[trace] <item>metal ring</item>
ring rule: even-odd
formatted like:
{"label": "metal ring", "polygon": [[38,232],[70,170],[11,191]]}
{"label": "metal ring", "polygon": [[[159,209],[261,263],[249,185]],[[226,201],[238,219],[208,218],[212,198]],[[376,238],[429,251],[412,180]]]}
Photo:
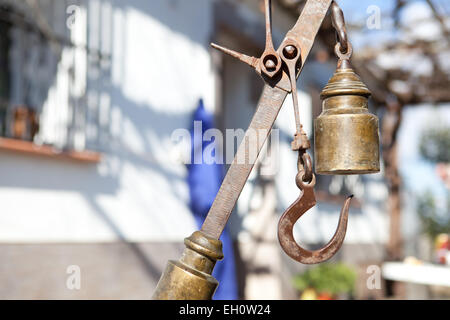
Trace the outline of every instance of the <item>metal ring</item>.
{"label": "metal ring", "polygon": [[[304,182],[305,182],[309,184],[313,179],[314,174],[313,173],[312,161],[311,158],[308,153],[304,152],[299,152],[298,163],[298,173],[296,177],[296,182],[300,177],[303,183]],[[297,181],[297,186],[299,186],[299,184]]]}
{"label": "metal ring", "polygon": [[348,48],[348,38],[347,34],[345,21],[344,14],[342,10],[339,6],[336,1],[333,1],[331,6],[331,10],[332,24],[336,32],[338,42],[341,44],[341,49],[344,50],[340,52],[344,53],[347,52]]}
{"label": "metal ring", "polygon": [[348,51],[348,46],[349,42],[347,36],[347,32],[346,34],[345,30],[336,30],[336,33],[338,41],[341,47],[340,48],[341,51],[340,52],[344,53]]}
{"label": "metal ring", "polygon": [[311,179],[309,182],[304,180],[305,175],[305,171],[300,171],[296,176],[295,180],[296,182],[297,187],[301,190],[303,190],[307,187],[309,187],[311,188],[315,186],[316,180],[315,176],[313,173]]}
{"label": "metal ring", "polygon": [[349,60],[351,57],[353,53],[353,49],[351,44],[348,40],[347,42],[347,47],[348,45],[347,51],[343,53],[341,50],[341,44],[338,42],[335,47],[335,53],[337,57],[341,60]]}
{"label": "metal ring", "polygon": [[313,176],[313,172],[312,161],[310,156],[307,152],[302,155],[302,159],[305,170],[305,175],[303,179],[307,182],[311,182]]}

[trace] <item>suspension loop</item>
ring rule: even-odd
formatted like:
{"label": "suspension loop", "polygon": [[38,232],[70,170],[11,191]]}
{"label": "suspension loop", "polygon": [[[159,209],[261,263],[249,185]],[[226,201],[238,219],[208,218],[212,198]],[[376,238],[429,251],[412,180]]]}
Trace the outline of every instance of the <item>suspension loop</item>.
{"label": "suspension loop", "polygon": [[336,55],[340,58],[340,54],[345,55],[351,55],[351,46],[348,38],[345,21],[343,11],[339,6],[336,1],[333,1],[331,8],[332,18],[332,24],[336,31],[337,42],[339,45],[335,50]]}
{"label": "suspension loop", "polygon": [[342,51],[342,47],[340,43],[338,42],[335,47],[335,50],[334,50],[337,57],[341,60],[350,60],[351,57],[353,53],[353,48],[350,42],[347,42],[347,50],[344,54]]}
{"label": "suspension loop", "polygon": [[337,42],[342,45],[341,46],[340,51],[343,53],[347,52],[348,48],[348,43],[349,43],[347,35],[345,31],[343,30],[338,30],[340,31],[336,31]]}
{"label": "suspension loop", "polygon": [[305,152],[305,150],[300,150],[298,156],[298,160],[297,164],[298,168],[298,173],[296,176],[296,183],[298,188],[302,190],[304,188],[305,184],[311,184],[314,179],[314,177],[311,158],[308,153]]}

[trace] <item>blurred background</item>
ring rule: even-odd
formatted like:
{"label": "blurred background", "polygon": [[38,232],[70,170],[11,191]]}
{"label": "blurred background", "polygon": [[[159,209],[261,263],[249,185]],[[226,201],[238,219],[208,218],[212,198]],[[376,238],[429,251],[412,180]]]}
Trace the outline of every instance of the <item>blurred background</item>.
{"label": "blurred background", "polygon": [[[185,165],[191,146],[172,138],[177,129],[193,130],[193,120],[203,120],[203,129],[247,129],[263,87],[263,81],[248,67],[209,48],[210,41],[259,57],[266,43],[262,0],[129,0],[0,0],[0,299],[149,299],[168,259],[178,259],[184,247],[182,240],[198,228],[228,166]],[[215,299],[423,299],[450,298],[450,196],[450,2],[445,0],[340,1],[354,49],[353,66],[372,92],[371,111],[380,117],[382,169],[378,174],[359,176],[318,176],[317,191],[318,205],[307,213],[295,227],[296,239],[309,248],[323,247],[334,233],[342,203],[349,194],[354,194],[346,239],[339,253],[325,265],[302,266],[285,255],[276,238],[279,215],[299,196],[294,180],[296,173],[296,154],[289,149],[295,129],[290,96],[276,121],[279,143],[275,153],[262,155],[240,197],[224,236],[225,260],[217,264],[215,275],[221,283]],[[319,94],[335,70],[337,61],[333,52],[336,36],[327,16],[298,83],[301,119],[312,140],[313,119],[321,113]],[[273,0],[273,34],[276,48],[296,21],[305,1],[297,0]]]}

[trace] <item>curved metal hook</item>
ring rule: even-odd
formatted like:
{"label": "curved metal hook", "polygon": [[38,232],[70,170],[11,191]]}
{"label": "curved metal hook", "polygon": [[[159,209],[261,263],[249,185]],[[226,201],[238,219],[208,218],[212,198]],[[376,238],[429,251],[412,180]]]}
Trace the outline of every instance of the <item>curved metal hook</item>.
{"label": "curved metal hook", "polygon": [[314,264],[323,262],[331,258],[340,248],[344,240],[347,228],[348,212],[352,195],[347,199],[341,211],[338,226],[334,235],[327,245],[319,250],[311,251],[305,249],[299,246],[294,239],[293,232],[294,225],[300,217],[316,204],[316,201],[313,188],[316,182],[314,174],[311,183],[306,183],[301,179],[295,179],[302,192],[302,193],[297,199],[284,213],[280,219],[278,226],[278,238],[281,246],[286,253],[292,258],[300,263],[309,264]]}

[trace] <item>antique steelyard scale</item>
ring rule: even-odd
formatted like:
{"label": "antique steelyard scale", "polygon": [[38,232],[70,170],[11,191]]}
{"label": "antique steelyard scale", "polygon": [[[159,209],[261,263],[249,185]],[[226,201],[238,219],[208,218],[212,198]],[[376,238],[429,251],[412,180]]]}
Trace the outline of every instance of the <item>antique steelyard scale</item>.
{"label": "antique steelyard scale", "polygon": [[[302,127],[299,116],[296,81],[308,56],[320,27],[330,7],[333,24],[337,35],[335,53],[339,59],[337,69],[322,92],[323,112],[315,121],[315,167],[318,174],[363,174],[379,172],[379,151],[378,118],[368,112],[368,100],[370,92],[353,70],[349,61],[352,54],[352,46],[348,40],[343,13],[335,1],[329,0],[308,0],[296,24],[287,34],[278,50],[274,50],[271,32],[271,0],[265,0],[266,32],[266,48],[260,58],[252,57],[212,44],[213,47],[238,59],[254,68],[266,83],[256,111],[233,162],[226,175],[200,231],[196,231],[184,241],[186,247],[179,261],[169,261],[153,295],[153,299],[191,299],[202,300],[211,299],[218,285],[218,281],[211,275],[216,262],[223,258],[222,244],[219,238],[253,167],[254,163],[268,136],[284,101],[288,94],[292,93],[296,126],[296,130],[292,144],[293,151],[298,152],[298,173],[295,179],[297,185],[301,192],[297,200],[283,213],[278,225],[278,237],[282,248],[290,257],[302,263],[313,264],[328,260],[340,249],[345,236],[351,195],[346,201],[342,209],[337,229],[333,237],[324,248],[314,251],[306,250],[297,244],[293,235],[294,224],[304,213],[316,204],[314,189],[316,179],[313,171],[311,158],[306,152],[310,147],[310,142]],[[266,134],[263,139],[252,134],[256,130],[265,130]],[[249,146],[257,148],[258,152],[249,152]],[[236,160],[246,159],[245,163]]]}

